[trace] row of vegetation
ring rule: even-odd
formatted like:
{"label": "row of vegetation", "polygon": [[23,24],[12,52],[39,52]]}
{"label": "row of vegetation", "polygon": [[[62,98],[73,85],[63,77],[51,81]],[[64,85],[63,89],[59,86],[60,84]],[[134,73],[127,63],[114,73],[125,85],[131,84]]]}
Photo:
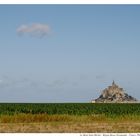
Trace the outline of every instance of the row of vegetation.
{"label": "row of vegetation", "polygon": [[56,115],[38,114],[15,114],[13,115],[0,115],[0,123],[30,123],[47,122],[61,122],[65,123],[66,122],[70,122],[75,124],[76,122],[79,123],[111,123],[111,122],[115,123],[119,122],[120,123],[129,123],[133,122],[138,123],[140,122],[140,116],[138,115],[130,115],[116,116],[110,117],[112,116],[100,115],[64,115],[66,114],[60,115]]}
{"label": "row of vegetation", "polygon": [[11,115],[24,113],[25,114],[41,114],[56,115],[54,114],[62,115],[66,114],[67,115],[96,115],[100,114],[108,116],[129,115],[140,115],[140,104],[110,104],[112,103],[107,104],[103,104],[81,103],[43,103],[34,104],[36,103],[1,103],[0,106],[0,115]]}

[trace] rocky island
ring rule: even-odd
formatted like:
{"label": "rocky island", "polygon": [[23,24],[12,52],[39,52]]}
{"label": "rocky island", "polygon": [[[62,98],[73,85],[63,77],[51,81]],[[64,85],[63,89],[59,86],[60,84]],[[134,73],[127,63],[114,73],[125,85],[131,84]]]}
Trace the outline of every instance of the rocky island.
{"label": "rocky island", "polygon": [[120,87],[113,81],[111,86],[109,86],[105,89],[104,89],[99,97],[100,98],[98,98],[94,100],[92,100],[92,103],[134,103],[138,102],[135,98],[131,96],[126,93],[125,93],[124,89]]}

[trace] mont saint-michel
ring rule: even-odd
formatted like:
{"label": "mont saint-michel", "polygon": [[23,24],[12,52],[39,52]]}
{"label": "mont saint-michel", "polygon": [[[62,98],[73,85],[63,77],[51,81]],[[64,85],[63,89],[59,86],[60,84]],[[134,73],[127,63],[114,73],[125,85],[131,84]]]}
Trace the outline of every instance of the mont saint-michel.
{"label": "mont saint-michel", "polygon": [[135,98],[131,96],[126,93],[125,93],[124,89],[120,87],[113,81],[111,86],[109,86],[103,90],[101,94],[97,99],[93,100],[92,99],[92,103],[136,103],[138,102],[136,98],[135,100]]}

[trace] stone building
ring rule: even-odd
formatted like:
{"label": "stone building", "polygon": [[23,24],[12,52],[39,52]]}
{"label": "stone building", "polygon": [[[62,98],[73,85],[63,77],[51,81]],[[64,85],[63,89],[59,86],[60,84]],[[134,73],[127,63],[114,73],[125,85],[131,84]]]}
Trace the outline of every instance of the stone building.
{"label": "stone building", "polygon": [[131,96],[126,93],[125,93],[124,89],[120,87],[113,81],[111,86],[109,86],[103,90],[100,96],[98,96],[100,97],[94,100],[92,100],[92,103],[133,103],[137,102],[137,100]]}

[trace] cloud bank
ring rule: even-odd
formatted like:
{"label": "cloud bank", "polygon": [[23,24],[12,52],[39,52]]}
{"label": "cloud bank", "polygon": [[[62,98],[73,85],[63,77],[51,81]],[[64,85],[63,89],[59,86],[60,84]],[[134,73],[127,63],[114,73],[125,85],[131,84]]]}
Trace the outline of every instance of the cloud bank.
{"label": "cloud bank", "polygon": [[49,35],[50,31],[50,27],[46,24],[36,23],[35,23],[28,25],[24,24],[19,26],[17,29],[18,36],[19,34],[20,36],[23,35],[29,35],[34,37],[38,37],[41,38],[46,36]]}
{"label": "cloud bank", "polygon": [[28,78],[24,77],[18,78],[16,78],[8,76],[0,76],[0,90],[3,89],[18,89],[16,88],[21,89],[34,88],[34,89],[38,88],[43,89],[55,89],[64,87],[69,85],[70,86],[73,84],[67,81],[69,80],[67,80],[55,79],[51,81],[49,80],[38,80],[40,81],[33,79],[35,80]]}

